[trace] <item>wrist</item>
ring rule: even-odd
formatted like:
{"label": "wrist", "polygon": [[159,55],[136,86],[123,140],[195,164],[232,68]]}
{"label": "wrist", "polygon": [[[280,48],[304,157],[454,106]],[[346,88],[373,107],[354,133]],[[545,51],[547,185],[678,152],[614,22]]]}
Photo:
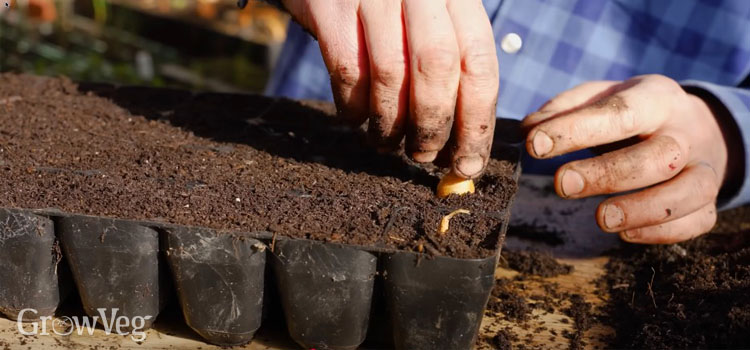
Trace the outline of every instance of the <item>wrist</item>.
{"label": "wrist", "polygon": [[730,197],[738,191],[743,181],[744,167],[744,150],[740,131],[732,115],[723,103],[715,96],[711,93],[701,88],[689,87],[684,88],[691,98],[704,104],[709,110],[711,116],[720,130],[722,145],[726,151],[725,171],[723,173],[721,189],[719,195],[719,199]]}

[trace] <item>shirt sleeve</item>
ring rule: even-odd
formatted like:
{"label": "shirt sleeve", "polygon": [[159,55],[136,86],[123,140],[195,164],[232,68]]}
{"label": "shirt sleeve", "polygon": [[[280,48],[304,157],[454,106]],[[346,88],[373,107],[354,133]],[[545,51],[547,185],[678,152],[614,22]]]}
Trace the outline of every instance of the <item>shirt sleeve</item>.
{"label": "shirt sleeve", "polygon": [[290,20],[287,35],[287,39],[283,45],[281,53],[272,70],[264,92],[266,95],[299,99],[312,99],[324,101],[333,101],[330,78],[322,57],[317,41],[295,22]]}
{"label": "shirt sleeve", "polygon": [[730,154],[729,157],[735,157],[736,161],[744,162],[744,165],[740,167],[744,172],[741,178],[742,179],[737,190],[718,198],[717,205],[720,210],[728,209],[750,203],[750,90],[741,88],[724,86],[702,81],[690,80],[680,82],[682,86],[696,88],[703,90],[711,94],[719,100],[730,113],[739,132],[740,138],[742,154]]}

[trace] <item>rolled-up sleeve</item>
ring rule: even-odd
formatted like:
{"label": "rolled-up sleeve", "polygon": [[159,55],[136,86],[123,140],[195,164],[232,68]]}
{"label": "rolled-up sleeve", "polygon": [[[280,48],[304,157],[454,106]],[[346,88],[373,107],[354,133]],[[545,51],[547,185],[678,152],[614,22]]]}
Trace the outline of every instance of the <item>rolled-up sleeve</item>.
{"label": "rolled-up sleeve", "polygon": [[697,88],[707,91],[718,99],[730,113],[739,132],[740,137],[742,154],[730,154],[734,161],[742,161],[744,164],[740,169],[744,170],[741,183],[736,190],[718,199],[718,206],[720,210],[727,209],[750,203],[750,90],[741,88],[724,86],[701,81],[689,80],[680,82],[682,86]]}

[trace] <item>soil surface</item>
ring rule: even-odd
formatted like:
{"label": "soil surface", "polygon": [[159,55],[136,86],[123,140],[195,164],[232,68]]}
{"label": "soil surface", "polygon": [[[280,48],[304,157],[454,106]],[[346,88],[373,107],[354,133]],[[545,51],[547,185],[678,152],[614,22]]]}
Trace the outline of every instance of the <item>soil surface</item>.
{"label": "soil surface", "polygon": [[640,246],[630,245],[617,252],[607,266],[608,272],[603,281],[611,296],[606,312],[608,316],[607,322],[616,330],[616,335],[610,344],[612,348],[638,348],[651,349],[750,348],[750,238],[750,206],[719,214],[719,222],[711,234],[685,243],[662,246]]}
{"label": "soil surface", "polygon": [[[440,175],[439,169],[415,166],[402,155],[378,155],[364,142],[363,133],[338,124],[328,104],[316,109],[296,102],[248,95],[198,94],[174,90],[75,84],[65,79],[6,74],[0,75],[0,194],[0,207],[31,208],[58,208],[66,212],[209,227],[222,230],[267,231],[300,238],[412,250],[464,258],[484,257],[493,254],[501,243],[502,213],[518,185],[513,180],[515,150],[495,152],[485,175],[477,181],[477,194],[439,199],[433,194]],[[455,216],[446,235],[436,232],[442,216],[458,208],[468,209],[472,214]]]}

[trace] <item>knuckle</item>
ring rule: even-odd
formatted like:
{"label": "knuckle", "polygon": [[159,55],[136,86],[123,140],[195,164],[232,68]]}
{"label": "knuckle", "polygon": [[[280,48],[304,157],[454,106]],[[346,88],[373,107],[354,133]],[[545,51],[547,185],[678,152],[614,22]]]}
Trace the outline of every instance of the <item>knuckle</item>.
{"label": "knuckle", "polygon": [[680,145],[677,140],[673,137],[669,135],[660,135],[657,139],[660,143],[660,147],[666,152],[679,152],[680,146]]}
{"label": "knuckle", "polygon": [[611,118],[611,122],[615,127],[615,129],[624,135],[630,135],[634,134],[638,130],[637,119],[635,111],[629,108],[625,108],[618,111],[619,113],[612,114]]}
{"label": "knuckle", "polygon": [[497,56],[494,50],[490,51],[478,45],[473,48],[468,49],[466,54],[461,58],[461,70],[462,74],[470,78],[497,82],[499,74],[498,71]]}
{"label": "knuckle", "polygon": [[[591,169],[595,170],[594,176],[598,189],[606,193],[616,192],[622,182],[633,174],[640,172],[639,168],[641,164],[632,162],[630,158],[605,155],[592,159]],[[588,172],[584,172],[584,178],[591,178]]]}
{"label": "knuckle", "polygon": [[332,80],[341,88],[352,88],[360,82],[362,78],[362,71],[359,67],[357,61],[345,61],[340,63],[336,64],[332,72]]}
{"label": "knuckle", "polygon": [[479,105],[477,101],[478,105],[472,108],[464,108],[460,122],[455,124],[456,132],[468,136],[470,140],[476,139],[478,137],[492,137],[496,122],[494,102]]}
{"label": "knuckle", "polygon": [[459,60],[458,53],[457,51],[438,46],[432,46],[423,49],[416,53],[417,72],[426,77],[436,79],[446,78],[456,74],[458,72]]}
{"label": "knuckle", "polygon": [[401,86],[406,76],[404,60],[384,60],[372,66],[371,77],[373,83],[396,89]]}
{"label": "knuckle", "polygon": [[682,91],[682,89],[678,83],[674,80],[664,75],[658,74],[651,74],[643,76],[643,80],[650,83],[653,86],[661,90],[668,91]]}
{"label": "knuckle", "polygon": [[658,174],[660,174],[662,179],[670,178],[676,175],[684,166],[686,159],[678,142],[673,137],[666,135],[657,137],[657,146],[653,148],[655,163],[658,168],[656,169]]}
{"label": "knuckle", "polygon": [[704,175],[699,175],[695,177],[694,190],[694,194],[693,198],[699,199],[702,203],[706,203],[715,199],[718,194],[719,187],[712,173],[711,175],[706,174]]}
{"label": "knuckle", "polygon": [[667,98],[676,99],[687,95],[686,94],[678,82],[666,76],[658,74],[643,75],[643,81],[648,83],[649,88],[652,89],[655,96],[663,96]]}
{"label": "knuckle", "polygon": [[606,119],[603,120],[604,125],[598,124],[594,127],[604,127],[609,131],[620,134],[630,136],[634,135],[638,130],[638,124],[639,120],[637,110],[628,105],[625,98],[617,93],[600,99],[586,107],[590,112],[598,114],[602,111],[606,111]]}

